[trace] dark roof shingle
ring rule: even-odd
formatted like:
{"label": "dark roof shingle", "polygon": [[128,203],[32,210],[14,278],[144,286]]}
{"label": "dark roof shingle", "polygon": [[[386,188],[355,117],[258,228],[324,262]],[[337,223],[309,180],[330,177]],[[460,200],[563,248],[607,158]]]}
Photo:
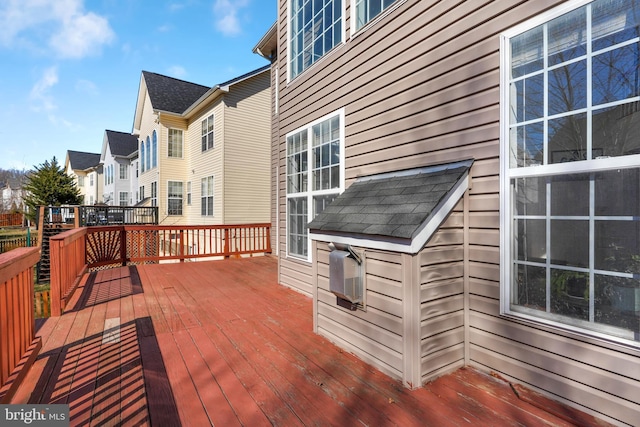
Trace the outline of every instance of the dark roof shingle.
{"label": "dark roof shingle", "polygon": [[69,161],[72,169],[75,170],[86,170],[95,167],[99,164],[100,160],[100,154],[68,150]]}
{"label": "dark roof shingle", "polygon": [[146,71],[142,71],[153,109],[157,110],[180,114],[184,113],[188,108],[211,88],[151,72]]}
{"label": "dark roof shingle", "polygon": [[111,154],[115,156],[119,156],[128,157],[138,149],[138,140],[136,136],[129,133],[115,131],[109,130],[105,130]]}
{"label": "dark roof shingle", "polygon": [[318,232],[357,234],[405,239],[412,239],[434,211],[456,186],[459,181],[466,176],[472,163],[470,160],[448,164],[359,178],[308,225],[309,229]]}

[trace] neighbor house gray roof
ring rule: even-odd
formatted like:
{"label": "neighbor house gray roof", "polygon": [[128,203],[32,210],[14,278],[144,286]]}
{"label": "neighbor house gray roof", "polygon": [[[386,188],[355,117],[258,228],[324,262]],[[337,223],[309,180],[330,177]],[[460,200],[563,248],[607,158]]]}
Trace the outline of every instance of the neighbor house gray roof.
{"label": "neighbor house gray roof", "polygon": [[127,157],[137,151],[138,147],[138,140],[136,136],[129,133],[114,131],[110,130],[106,130],[106,135],[112,156],[118,156]]}
{"label": "neighbor house gray roof", "polygon": [[467,176],[473,160],[466,160],[460,162],[370,176],[360,178],[334,200],[307,226],[313,234],[348,235],[377,240],[389,239],[407,244],[418,236],[429,224],[433,230],[435,225],[427,223],[437,217],[440,222],[455,205],[466,189]]}
{"label": "neighbor house gray roof", "polygon": [[92,153],[69,150],[68,151],[69,160],[72,170],[86,170],[95,167],[99,164],[100,160],[100,153]]}
{"label": "neighbor house gray roof", "polygon": [[210,87],[188,82],[159,74],[146,71],[142,71],[149,96],[154,110],[164,111],[177,114],[181,114],[208,91]]}

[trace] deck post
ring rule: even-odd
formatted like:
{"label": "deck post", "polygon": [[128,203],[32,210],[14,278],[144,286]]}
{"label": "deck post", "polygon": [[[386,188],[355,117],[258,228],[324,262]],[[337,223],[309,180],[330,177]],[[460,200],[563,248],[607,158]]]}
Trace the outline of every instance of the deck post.
{"label": "deck post", "polygon": [[123,267],[127,265],[127,251],[126,230],[124,225],[120,229],[120,256],[122,263]]}

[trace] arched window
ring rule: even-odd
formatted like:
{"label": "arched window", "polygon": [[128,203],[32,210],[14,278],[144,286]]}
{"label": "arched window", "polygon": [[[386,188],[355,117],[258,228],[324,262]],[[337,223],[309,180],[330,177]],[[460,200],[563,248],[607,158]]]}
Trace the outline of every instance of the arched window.
{"label": "arched window", "polygon": [[155,130],[154,129],[152,136],[152,167],[157,167],[157,152],[158,148],[157,143],[157,134]]}
{"label": "arched window", "polygon": [[150,139],[147,135],[146,142],[146,157],[145,161],[146,163],[147,169],[150,169],[152,167],[151,164],[151,154]]}
{"label": "arched window", "polygon": [[146,163],[145,162],[145,152],[144,141],[141,141],[140,146],[140,163],[141,171],[144,172]]}

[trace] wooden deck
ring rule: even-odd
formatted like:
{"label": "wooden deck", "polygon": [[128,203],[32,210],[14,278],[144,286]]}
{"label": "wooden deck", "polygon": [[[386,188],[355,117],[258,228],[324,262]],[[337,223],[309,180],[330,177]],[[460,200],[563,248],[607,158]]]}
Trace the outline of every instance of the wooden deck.
{"label": "wooden deck", "polygon": [[276,259],[268,256],[223,261],[150,265],[113,269],[86,276],[64,316],[47,320],[38,330],[44,345],[36,362],[12,403],[69,403],[72,425],[238,426],[259,426],[266,425],[405,426],[587,425],[597,423],[593,418],[559,405],[552,409],[565,412],[562,419],[540,408],[552,403],[522,389],[520,393],[530,398],[535,406],[518,397],[508,383],[470,368],[440,378],[415,392],[312,333],[312,303],[308,298],[277,284]]}

